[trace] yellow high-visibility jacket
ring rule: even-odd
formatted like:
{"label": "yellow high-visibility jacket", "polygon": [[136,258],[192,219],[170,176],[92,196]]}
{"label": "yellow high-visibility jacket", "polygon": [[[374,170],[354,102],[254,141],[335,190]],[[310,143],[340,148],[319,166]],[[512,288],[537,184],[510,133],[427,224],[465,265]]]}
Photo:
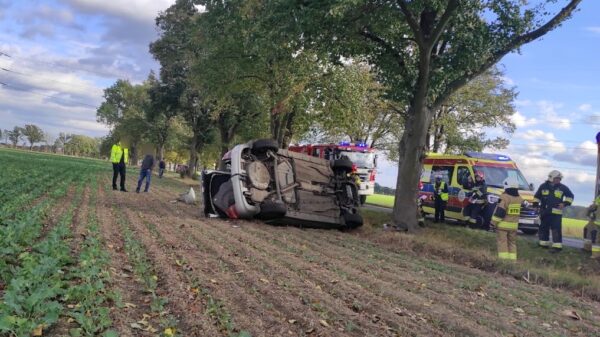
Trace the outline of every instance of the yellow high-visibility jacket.
{"label": "yellow high-visibility jacket", "polygon": [[523,201],[523,198],[519,196],[512,196],[504,192],[500,197],[500,198],[492,218],[492,223],[498,227],[499,229],[516,231],[518,228],[519,219],[520,217],[521,205]]}
{"label": "yellow high-visibility jacket", "polygon": [[121,158],[124,154],[124,163],[127,164],[129,155],[128,154],[128,150],[127,148],[123,148],[119,145],[115,143],[112,147],[111,152],[111,162],[114,163],[119,163],[121,159]]}

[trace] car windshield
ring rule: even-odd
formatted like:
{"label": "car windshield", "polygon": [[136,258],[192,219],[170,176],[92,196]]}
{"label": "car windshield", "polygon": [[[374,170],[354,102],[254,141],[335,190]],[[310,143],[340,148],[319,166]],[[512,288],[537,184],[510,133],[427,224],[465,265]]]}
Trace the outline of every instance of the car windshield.
{"label": "car windshield", "polygon": [[504,182],[507,177],[516,178],[519,183],[519,190],[529,190],[529,186],[528,183],[519,170],[515,168],[498,167],[480,166],[474,166],[474,170],[483,172],[485,181],[488,186],[503,188],[504,186]]}
{"label": "car windshield", "polygon": [[341,151],[339,156],[346,156],[359,168],[366,168],[370,169],[375,167],[375,153],[369,152],[359,152]]}

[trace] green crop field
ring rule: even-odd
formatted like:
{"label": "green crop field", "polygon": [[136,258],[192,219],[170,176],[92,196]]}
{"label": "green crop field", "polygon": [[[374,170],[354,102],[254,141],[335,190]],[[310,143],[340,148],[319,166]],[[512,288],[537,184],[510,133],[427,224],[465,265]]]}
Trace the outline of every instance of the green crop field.
{"label": "green crop field", "polygon": [[[581,238],[583,235],[583,227],[587,224],[586,220],[563,218],[563,235],[567,237],[572,237]],[[379,206],[386,207],[393,207],[394,200],[394,196],[387,195],[375,194],[367,197],[367,203]]]}

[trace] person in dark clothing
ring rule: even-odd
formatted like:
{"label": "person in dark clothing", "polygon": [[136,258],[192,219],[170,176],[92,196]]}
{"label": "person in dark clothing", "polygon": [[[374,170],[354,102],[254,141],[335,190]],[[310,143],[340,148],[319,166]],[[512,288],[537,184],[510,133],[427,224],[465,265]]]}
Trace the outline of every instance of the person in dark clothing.
{"label": "person in dark clothing", "polygon": [[487,185],[485,181],[483,172],[479,171],[475,171],[475,180],[474,185],[472,189],[472,194],[470,198],[470,202],[473,206],[471,209],[469,216],[469,222],[473,227],[478,228],[488,229],[489,228],[484,228],[483,209],[486,203]]}
{"label": "person in dark clothing", "polygon": [[446,204],[448,200],[448,187],[446,183],[442,179],[440,176],[436,176],[436,181],[434,187],[434,191],[435,213],[434,222],[445,222],[445,210]]}
{"label": "person in dark clothing", "polygon": [[146,182],[144,192],[148,192],[150,186],[152,171],[153,166],[154,168],[154,158],[151,154],[147,154],[144,158],[140,170],[140,174],[137,185],[136,192],[139,193],[143,180],[146,179]]}
{"label": "person in dark clothing", "polygon": [[162,177],[166,168],[166,164],[164,160],[165,159],[160,159],[159,164],[159,178],[163,178]]}
{"label": "person in dark clothing", "polygon": [[[563,176],[559,171],[554,170],[549,173],[547,181],[541,185],[534,197],[540,201],[540,218],[541,222],[539,232],[539,245],[544,248],[551,248],[552,253],[560,252],[562,249],[562,216],[564,207],[569,206],[573,203],[574,196],[568,187],[561,183]],[[550,231],[552,232],[552,243],[549,241]]]}

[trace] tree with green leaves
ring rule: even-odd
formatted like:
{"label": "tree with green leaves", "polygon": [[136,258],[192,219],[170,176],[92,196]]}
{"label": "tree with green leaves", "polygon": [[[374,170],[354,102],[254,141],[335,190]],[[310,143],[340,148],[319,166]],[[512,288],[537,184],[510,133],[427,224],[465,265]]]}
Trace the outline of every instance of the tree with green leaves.
{"label": "tree with green leaves", "polygon": [[15,149],[17,145],[17,144],[22,138],[24,136],[23,134],[23,130],[21,127],[15,126],[12,131],[9,131],[8,134],[8,138],[9,140],[12,144]]}
{"label": "tree with green leaves", "polygon": [[43,131],[39,126],[32,124],[26,124],[24,128],[22,128],[22,132],[23,136],[27,138],[30,144],[30,149],[31,151],[34,145],[34,144],[43,141],[45,136]]}
{"label": "tree with green leaves", "polygon": [[343,56],[364,58],[379,70],[382,80],[390,90],[388,94],[390,98],[406,107],[403,132],[398,150],[399,163],[393,218],[394,223],[401,228],[413,231],[417,226],[417,220],[414,215],[417,211],[416,198],[422,162],[426,149],[426,140],[434,112],[438,111],[456,91],[497,63],[502,57],[524,45],[541,37],[557,27],[571,16],[581,0],[566,1],[566,6],[553,15],[548,7],[554,4],[557,0],[548,0],[535,5],[530,5],[520,0],[465,0],[415,1],[399,0],[391,2],[364,0],[350,2],[341,0],[308,0],[300,2],[281,2],[282,6],[278,13],[287,12],[296,19],[291,30],[301,21],[305,40],[328,50],[335,60]]}
{"label": "tree with green leaves", "polygon": [[146,112],[149,107],[148,86],[147,82],[137,85],[133,85],[127,80],[118,80],[114,85],[104,90],[104,101],[97,110],[96,116],[98,121],[106,124],[112,128],[112,132],[116,139],[121,140],[128,145],[132,162],[137,164],[138,147],[143,141],[149,129],[149,124],[146,119]]}
{"label": "tree with green leaves", "polygon": [[491,140],[486,136],[485,128],[497,128],[507,135],[513,134],[515,126],[511,119],[515,111],[513,103],[517,95],[515,88],[509,88],[504,85],[503,74],[497,67],[492,67],[456,92],[433,114],[432,122],[428,131],[427,144],[428,149],[433,152],[460,153],[467,151],[481,151],[485,148],[505,148],[510,141],[501,135]]}
{"label": "tree with green leaves", "polygon": [[67,154],[77,156],[94,157],[98,157],[99,153],[99,148],[100,144],[98,140],[84,135],[76,135],[71,135],[70,139],[64,144],[65,152]]}

